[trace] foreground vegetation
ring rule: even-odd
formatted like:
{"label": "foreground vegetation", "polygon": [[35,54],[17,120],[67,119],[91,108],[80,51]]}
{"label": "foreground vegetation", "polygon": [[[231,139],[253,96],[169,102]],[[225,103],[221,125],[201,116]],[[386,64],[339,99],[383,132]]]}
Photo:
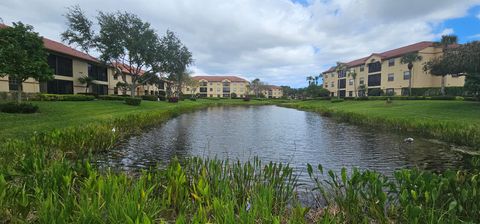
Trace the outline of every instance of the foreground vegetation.
{"label": "foreground vegetation", "polygon": [[[147,170],[133,175],[98,169],[89,163],[91,154],[98,151],[111,149],[121,139],[164,121],[173,116],[208,106],[283,103],[270,101],[214,100],[186,101],[178,103],[144,102],[138,107],[130,106],[118,101],[60,102],[35,102],[40,108],[40,114],[0,114],[3,140],[0,145],[0,222],[75,223],[160,223],[164,222],[189,223],[452,223],[467,222],[474,223],[480,220],[480,203],[479,162],[475,157],[467,170],[449,171],[439,174],[417,170],[400,170],[390,179],[374,171],[343,170],[338,174],[305,164],[315,186],[307,187],[307,196],[313,195],[318,203],[311,206],[300,203],[297,192],[306,186],[299,186],[293,169],[286,164],[262,163],[256,160],[243,164],[233,161],[204,160],[193,158],[180,161],[175,160],[164,169]],[[303,109],[326,108],[333,111],[344,111],[365,116],[374,112],[396,118],[403,116],[413,117],[422,114],[425,121],[428,113],[432,113],[430,120],[443,117],[446,122],[474,125],[478,118],[474,113],[475,105],[464,102],[424,101],[422,106],[413,101],[395,102],[387,107],[383,101],[361,102],[342,102],[338,103],[301,101],[288,104]],[[455,114],[460,107],[464,116],[449,117],[448,113]]]}
{"label": "foreground vegetation", "polygon": [[480,147],[480,103],[476,102],[460,101],[426,100],[417,101],[415,100],[394,100],[389,102],[383,101],[339,101],[334,103],[324,100],[313,100],[311,101],[298,101],[281,105],[285,106],[305,110],[317,112],[327,116],[331,116],[350,123],[356,124],[367,125],[392,130],[415,133],[425,137],[433,138],[460,145],[470,146],[476,148]]}

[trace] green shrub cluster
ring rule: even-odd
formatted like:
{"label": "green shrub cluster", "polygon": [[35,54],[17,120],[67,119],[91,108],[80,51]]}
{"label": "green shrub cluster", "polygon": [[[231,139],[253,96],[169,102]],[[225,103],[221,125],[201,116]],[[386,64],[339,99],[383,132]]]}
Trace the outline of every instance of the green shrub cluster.
{"label": "green shrub cluster", "polygon": [[144,100],[151,101],[158,101],[158,96],[154,95],[144,95],[140,97]]}
{"label": "green shrub cluster", "polygon": [[337,103],[344,102],[344,100],[342,99],[331,99],[331,103]]}
{"label": "green shrub cluster", "polygon": [[95,97],[91,95],[82,95],[64,94],[40,94],[39,93],[38,98],[40,101],[90,101],[95,99]]}
{"label": "green shrub cluster", "polygon": [[103,100],[119,101],[123,101],[129,96],[124,96],[110,95],[100,95],[98,98],[98,99]]}
{"label": "green shrub cluster", "polygon": [[7,103],[4,103],[0,104],[0,112],[9,113],[35,113],[38,111],[39,107],[30,103],[20,103],[11,102]]}
{"label": "green shrub cluster", "polygon": [[124,98],[125,100],[125,102],[127,105],[138,106],[141,104],[142,99],[141,98],[137,98],[128,97]]}

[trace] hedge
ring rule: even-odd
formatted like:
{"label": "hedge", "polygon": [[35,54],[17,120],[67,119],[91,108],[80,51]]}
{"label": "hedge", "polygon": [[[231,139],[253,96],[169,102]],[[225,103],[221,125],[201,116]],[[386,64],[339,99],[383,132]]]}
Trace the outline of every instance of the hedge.
{"label": "hedge", "polygon": [[158,101],[158,96],[154,95],[144,95],[140,97],[144,100],[151,101]]}
{"label": "hedge", "polygon": [[115,100],[122,101],[126,99],[126,96],[109,95],[108,95],[102,95],[98,97],[101,100],[110,100],[114,101]]}
{"label": "hedge", "polygon": [[140,98],[136,98],[126,97],[128,98],[123,98],[125,99],[125,103],[129,105],[138,106],[141,104],[142,99]]}
{"label": "hedge", "polygon": [[21,103],[19,104],[14,102],[10,102],[8,103],[0,104],[0,112],[11,113],[35,113],[38,111],[39,107],[30,103]]}
{"label": "hedge", "polygon": [[95,97],[91,95],[82,95],[64,94],[40,94],[39,93],[38,98],[40,101],[90,101],[95,99]]}

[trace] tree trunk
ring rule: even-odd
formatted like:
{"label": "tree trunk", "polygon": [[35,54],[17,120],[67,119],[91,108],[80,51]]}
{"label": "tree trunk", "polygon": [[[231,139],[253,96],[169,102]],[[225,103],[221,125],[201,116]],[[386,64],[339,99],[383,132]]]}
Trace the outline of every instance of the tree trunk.
{"label": "tree trunk", "polygon": [[22,83],[24,82],[20,82],[18,85],[17,96],[17,102],[19,105],[22,101],[22,97],[23,87]]}
{"label": "tree trunk", "polygon": [[445,76],[442,76],[441,85],[441,92],[442,96],[445,96],[446,92],[445,91]]}
{"label": "tree trunk", "polygon": [[136,87],[137,87],[136,83],[132,81],[131,88],[130,86],[131,92],[131,94],[130,94],[132,98],[135,97]]}
{"label": "tree trunk", "polygon": [[412,71],[413,70],[409,69],[410,76],[409,79],[409,96],[413,95],[412,94],[412,90],[411,92],[412,88],[412,82],[413,76]]}
{"label": "tree trunk", "polygon": [[358,98],[358,95],[356,85],[356,81],[354,78],[354,90],[355,98]]}

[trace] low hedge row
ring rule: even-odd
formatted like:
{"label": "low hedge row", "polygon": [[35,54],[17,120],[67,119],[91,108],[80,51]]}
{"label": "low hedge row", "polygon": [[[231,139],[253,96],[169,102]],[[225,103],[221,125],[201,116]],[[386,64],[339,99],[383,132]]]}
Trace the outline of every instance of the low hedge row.
{"label": "low hedge row", "polygon": [[90,101],[95,99],[96,98],[92,95],[83,95],[63,94],[39,94],[38,96],[38,100],[43,101]]}
{"label": "low hedge row", "polygon": [[158,101],[159,97],[158,99],[158,96],[154,95],[144,95],[140,97],[144,100],[151,101]]}
{"label": "low hedge row", "polygon": [[8,102],[10,103],[6,103],[0,104],[0,112],[9,113],[35,113],[38,111],[39,107],[30,103],[20,103],[20,104],[13,102]]}
{"label": "low hedge row", "polygon": [[139,106],[141,103],[142,99],[140,98],[135,98],[127,97],[125,98],[124,99],[126,104],[134,106]]}
{"label": "low hedge row", "polygon": [[98,97],[98,99],[103,100],[108,100],[117,101],[115,100],[121,101],[125,100],[127,97],[128,96],[124,96],[108,95],[102,95]]}

